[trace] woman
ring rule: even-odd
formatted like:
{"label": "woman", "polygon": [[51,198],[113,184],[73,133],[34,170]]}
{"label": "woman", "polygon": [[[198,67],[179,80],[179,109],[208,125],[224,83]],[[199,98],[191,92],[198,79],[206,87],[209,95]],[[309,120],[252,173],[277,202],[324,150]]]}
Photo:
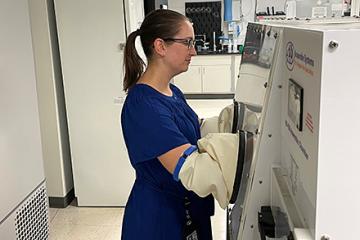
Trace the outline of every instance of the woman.
{"label": "woman", "polygon": [[[173,77],[187,70],[192,57],[196,55],[194,47],[194,31],[191,23],[185,16],[170,10],[156,10],[147,15],[140,28],[129,35],[126,43],[124,61],[125,68],[124,89],[128,94],[121,115],[122,128],[131,163],[136,171],[136,179],[125,209],[122,231],[122,239],[164,239],[181,240],[192,229],[196,229],[197,239],[204,240],[212,239],[210,218],[214,213],[214,201],[212,195],[202,198],[192,192],[186,190],[180,181],[174,181],[172,174],[179,159],[185,150],[196,144],[200,136],[200,128],[198,117],[186,102],[182,92],[170,82]],[[144,52],[147,58],[148,64],[144,72],[144,63],[135,50],[135,40],[139,35]],[[190,226],[185,224],[190,217],[192,221]]]}

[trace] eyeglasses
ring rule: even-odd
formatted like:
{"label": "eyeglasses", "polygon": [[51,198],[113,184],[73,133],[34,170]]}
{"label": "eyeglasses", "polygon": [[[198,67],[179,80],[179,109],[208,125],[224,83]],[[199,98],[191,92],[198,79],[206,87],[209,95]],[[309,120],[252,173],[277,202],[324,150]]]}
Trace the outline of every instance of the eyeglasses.
{"label": "eyeglasses", "polygon": [[162,40],[167,41],[171,41],[175,42],[180,43],[188,47],[188,49],[189,49],[195,46],[196,42],[196,40],[191,38],[179,39],[181,38],[166,38]]}

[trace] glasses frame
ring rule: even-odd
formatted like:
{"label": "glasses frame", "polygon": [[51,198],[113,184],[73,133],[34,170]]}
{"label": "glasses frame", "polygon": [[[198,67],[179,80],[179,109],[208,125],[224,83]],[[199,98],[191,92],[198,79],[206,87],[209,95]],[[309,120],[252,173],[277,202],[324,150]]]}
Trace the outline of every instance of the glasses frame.
{"label": "glasses frame", "polygon": [[188,49],[194,48],[196,43],[196,40],[191,38],[164,38],[166,39],[162,39],[166,42],[170,41],[180,43],[186,46],[187,46]]}

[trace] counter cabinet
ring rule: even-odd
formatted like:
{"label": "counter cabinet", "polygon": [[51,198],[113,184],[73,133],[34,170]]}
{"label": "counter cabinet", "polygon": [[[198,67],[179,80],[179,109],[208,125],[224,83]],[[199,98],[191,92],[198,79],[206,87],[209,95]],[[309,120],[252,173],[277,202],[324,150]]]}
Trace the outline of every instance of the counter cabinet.
{"label": "counter cabinet", "polygon": [[210,56],[194,56],[190,65],[188,71],[175,76],[173,80],[175,85],[179,87],[185,94],[189,94],[196,93],[194,94],[223,93],[234,93],[235,89],[235,86],[239,70],[241,55],[214,55]]}

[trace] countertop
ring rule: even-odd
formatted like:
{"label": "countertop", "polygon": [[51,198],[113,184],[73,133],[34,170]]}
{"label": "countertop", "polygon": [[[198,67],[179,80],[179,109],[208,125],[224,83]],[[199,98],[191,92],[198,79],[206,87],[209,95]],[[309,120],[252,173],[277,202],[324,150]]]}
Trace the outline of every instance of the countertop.
{"label": "countertop", "polygon": [[234,99],[234,93],[196,93],[198,94],[190,93],[185,93],[184,95],[186,99]]}
{"label": "countertop", "polygon": [[233,52],[229,53],[226,51],[214,51],[216,52],[212,51],[201,51],[197,52],[197,55],[202,56],[207,55],[205,56],[212,55],[241,55],[241,53],[239,52]]}

